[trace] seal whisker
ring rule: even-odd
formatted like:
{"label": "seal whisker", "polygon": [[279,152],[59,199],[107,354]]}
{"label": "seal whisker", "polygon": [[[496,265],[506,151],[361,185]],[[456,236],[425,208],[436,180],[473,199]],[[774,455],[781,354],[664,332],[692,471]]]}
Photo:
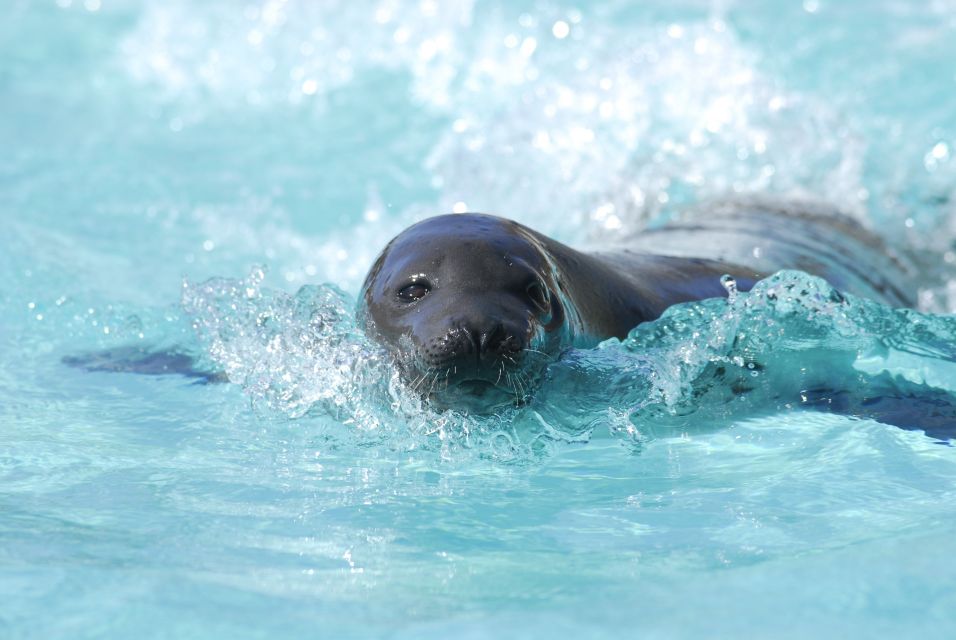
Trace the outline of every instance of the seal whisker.
{"label": "seal whisker", "polygon": [[412,391],[417,391],[428,375],[428,373],[426,372],[416,379],[412,385],[411,388]]}
{"label": "seal whisker", "polygon": [[540,355],[549,361],[553,359],[552,355],[540,350],[528,347],[524,349],[527,353],[532,354]]}
{"label": "seal whisker", "polygon": [[506,376],[507,386],[508,391],[517,396],[514,384],[512,378],[512,376],[509,372]]}
{"label": "seal whisker", "polygon": [[429,387],[429,389],[426,395],[430,396],[433,394],[435,385],[440,375],[440,371],[436,371]]}
{"label": "seal whisker", "polygon": [[524,399],[524,392],[518,374],[514,374],[509,376],[511,381],[513,393],[515,397],[516,404],[520,404]]}

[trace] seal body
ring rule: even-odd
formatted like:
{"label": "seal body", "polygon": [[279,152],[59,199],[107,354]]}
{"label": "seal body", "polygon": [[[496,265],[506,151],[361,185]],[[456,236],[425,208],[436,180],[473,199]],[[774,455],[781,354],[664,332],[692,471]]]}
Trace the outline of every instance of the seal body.
{"label": "seal body", "polygon": [[840,291],[875,300],[894,307],[913,307],[916,303],[918,270],[907,255],[890,247],[877,236],[852,219],[825,205],[799,201],[783,201],[755,198],[710,202],[687,213],[679,220],[656,229],[645,230],[625,243],[629,250],[680,257],[703,257],[722,262],[742,264],[768,275],[783,269],[799,270],[823,278]]}
{"label": "seal body", "polygon": [[728,295],[721,276],[732,276],[739,290],[748,291],[756,281],[780,269],[800,269],[825,278],[842,290],[899,305],[913,304],[904,281],[902,263],[897,264],[876,237],[839,216],[794,215],[793,211],[736,207],[656,229],[598,251],[579,251],[513,221],[485,214],[452,214],[429,218],[408,228],[389,243],[370,270],[360,295],[359,316],[369,332],[391,351],[412,387],[441,404],[466,408],[474,398],[481,407],[524,399],[546,364],[571,347],[588,347],[610,337],[623,338],[635,325],[657,318],[672,304]]}

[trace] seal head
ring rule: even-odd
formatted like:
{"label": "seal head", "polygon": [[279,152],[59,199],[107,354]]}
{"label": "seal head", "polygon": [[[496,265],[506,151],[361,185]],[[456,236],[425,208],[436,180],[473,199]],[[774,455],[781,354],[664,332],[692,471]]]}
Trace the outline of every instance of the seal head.
{"label": "seal head", "polygon": [[524,401],[546,365],[574,343],[573,325],[568,322],[566,297],[562,295],[559,274],[534,232],[512,221],[482,214],[450,214],[427,219],[403,231],[385,248],[372,267],[363,285],[359,313],[369,332],[391,351],[411,387],[439,405],[481,410]]}

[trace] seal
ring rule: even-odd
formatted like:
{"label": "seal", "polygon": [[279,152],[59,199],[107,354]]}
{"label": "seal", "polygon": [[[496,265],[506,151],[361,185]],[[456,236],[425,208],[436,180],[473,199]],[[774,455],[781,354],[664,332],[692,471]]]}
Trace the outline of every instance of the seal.
{"label": "seal", "polygon": [[451,214],[425,219],[397,235],[378,256],[363,283],[357,313],[368,334],[387,348],[412,388],[439,406],[484,410],[525,401],[548,363],[572,347],[585,348],[611,337],[623,338],[634,326],[657,318],[672,304],[728,295],[728,276],[742,292],[750,289],[756,281],[781,269],[800,269],[829,280],[841,290],[872,297],[894,305],[913,305],[912,295],[902,281],[905,267],[875,236],[843,216],[737,204],[711,208],[708,214],[646,232],[617,246],[594,251],[579,251],[512,220],[479,213]]}
{"label": "seal", "polygon": [[[674,304],[727,295],[730,289],[749,290],[757,280],[782,269],[798,269],[828,280],[836,289],[896,306],[913,306],[917,270],[904,255],[895,252],[870,231],[832,209],[806,203],[739,199],[708,203],[667,224],[587,250],[575,249],[512,220],[478,213],[441,215],[415,224],[396,236],[377,257],[363,284],[356,313],[367,334],[387,348],[411,388],[440,407],[451,407],[479,412],[522,403],[532,394],[547,366],[571,348],[589,348],[610,337],[624,338],[633,327],[656,318]],[[204,370],[186,349],[154,351],[138,346],[63,358],[65,364],[87,370],[163,375],[182,374],[204,383],[225,381],[224,373]]]}

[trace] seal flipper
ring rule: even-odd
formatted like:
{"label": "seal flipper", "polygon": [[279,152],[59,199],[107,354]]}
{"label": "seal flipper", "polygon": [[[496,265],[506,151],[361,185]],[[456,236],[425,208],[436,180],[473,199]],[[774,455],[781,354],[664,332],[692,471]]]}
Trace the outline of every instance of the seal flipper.
{"label": "seal flipper", "polygon": [[69,366],[93,372],[133,373],[143,375],[179,375],[194,379],[200,384],[227,382],[227,378],[222,371],[210,371],[199,368],[194,357],[186,353],[175,350],[163,350],[155,351],[139,346],[128,346],[71,356],[62,357],[62,362]]}
{"label": "seal flipper", "polygon": [[801,391],[801,406],[818,410],[856,417],[871,419],[907,430],[921,430],[929,437],[942,441],[956,441],[956,397],[945,391],[923,385],[898,380],[884,374],[868,380],[866,385],[859,389],[834,389],[822,387]]}

